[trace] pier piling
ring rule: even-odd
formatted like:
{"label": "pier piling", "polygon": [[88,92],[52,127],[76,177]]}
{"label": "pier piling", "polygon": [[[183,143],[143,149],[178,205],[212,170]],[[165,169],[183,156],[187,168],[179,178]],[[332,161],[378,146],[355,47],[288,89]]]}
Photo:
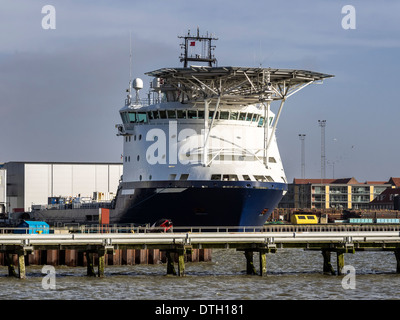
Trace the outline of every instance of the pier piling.
{"label": "pier piling", "polygon": [[17,273],[16,273],[14,264],[13,259],[13,254],[11,253],[5,253],[5,262],[8,268],[8,276],[13,277],[18,277]]}
{"label": "pier piling", "polygon": [[260,276],[265,276],[267,275],[266,258],[266,251],[264,250],[260,250],[259,254],[260,268]]}
{"label": "pier piling", "polygon": [[343,274],[342,272],[344,265],[344,252],[342,251],[338,251],[336,252],[337,256],[337,275],[341,275]]}
{"label": "pier piling", "polygon": [[246,273],[249,275],[256,275],[257,273],[254,265],[253,256],[253,251],[251,250],[245,250],[244,252],[246,259]]}
{"label": "pier piling", "polygon": [[101,248],[98,252],[98,276],[100,277],[104,277],[105,262],[105,258],[106,250],[102,249]]}
{"label": "pier piling", "polygon": [[174,265],[174,252],[170,250],[168,250],[166,251],[167,265],[167,275],[176,275],[176,273]]}
{"label": "pier piling", "polygon": [[25,254],[24,250],[20,250],[17,252],[18,258],[18,278],[21,279],[25,279],[26,277],[25,259]]}
{"label": "pier piling", "polygon": [[324,274],[328,274],[335,275],[336,274],[334,269],[331,263],[331,251],[329,250],[322,250],[323,260],[323,272]]}
{"label": "pier piling", "polygon": [[95,271],[94,270],[94,254],[91,252],[86,252],[87,270],[87,276],[95,277],[96,275]]}
{"label": "pier piling", "polygon": [[180,277],[184,276],[185,268],[185,250],[183,249],[179,249],[178,251],[177,249],[178,255],[178,274]]}

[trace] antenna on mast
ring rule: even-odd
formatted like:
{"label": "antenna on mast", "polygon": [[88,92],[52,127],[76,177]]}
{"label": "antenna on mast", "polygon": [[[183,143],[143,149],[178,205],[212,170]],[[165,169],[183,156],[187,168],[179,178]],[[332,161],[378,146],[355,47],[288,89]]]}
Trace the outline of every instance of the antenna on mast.
{"label": "antenna on mast", "polygon": [[130,53],[129,57],[130,63],[130,71],[129,78],[131,82],[132,79],[132,43],[131,30],[130,32]]}
{"label": "antenna on mast", "polygon": [[132,83],[132,45],[131,36],[131,32],[130,30],[129,39],[130,44],[129,63],[129,85],[127,90],[125,91],[129,94],[127,94],[127,98],[125,101],[126,105],[131,105],[132,97],[131,93]]}

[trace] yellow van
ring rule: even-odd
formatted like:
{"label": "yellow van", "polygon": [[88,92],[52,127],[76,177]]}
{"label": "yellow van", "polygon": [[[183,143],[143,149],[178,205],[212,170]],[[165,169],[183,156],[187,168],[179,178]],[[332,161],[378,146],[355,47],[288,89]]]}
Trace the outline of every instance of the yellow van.
{"label": "yellow van", "polygon": [[308,214],[296,214],[291,216],[291,223],[296,224],[316,224],[318,223],[318,219],[316,215]]}

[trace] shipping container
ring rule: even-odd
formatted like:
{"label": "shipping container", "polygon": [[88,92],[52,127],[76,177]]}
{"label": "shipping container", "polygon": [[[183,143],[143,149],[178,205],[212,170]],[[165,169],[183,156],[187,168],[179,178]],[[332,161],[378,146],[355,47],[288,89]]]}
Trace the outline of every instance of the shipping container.
{"label": "shipping container", "polygon": [[49,234],[49,226],[46,222],[42,221],[22,221],[24,222],[20,223],[14,231],[14,233],[19,234]]}

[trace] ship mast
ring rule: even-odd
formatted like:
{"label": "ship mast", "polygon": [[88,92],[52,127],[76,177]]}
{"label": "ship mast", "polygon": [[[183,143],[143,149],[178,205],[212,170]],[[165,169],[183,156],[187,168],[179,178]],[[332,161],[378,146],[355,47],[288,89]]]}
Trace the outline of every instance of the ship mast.
{"label": "ship mast", "polygon": [[207,32],[206,36],[200,36],[199,32],[199,28],[197,28],[197,35],[191,35],[189,30],[187,36],[178,36],[178,38],[184,39],[181,45],[183,52],[180,57],[180,62],[184,62],[184,68],[188,67],[188,61],[205,62],[209,64],[207,65],[211,68],[213,63],[216,64],[216,59],[212,52],[216,48],[212,44],[212,40],[219,40]]}

